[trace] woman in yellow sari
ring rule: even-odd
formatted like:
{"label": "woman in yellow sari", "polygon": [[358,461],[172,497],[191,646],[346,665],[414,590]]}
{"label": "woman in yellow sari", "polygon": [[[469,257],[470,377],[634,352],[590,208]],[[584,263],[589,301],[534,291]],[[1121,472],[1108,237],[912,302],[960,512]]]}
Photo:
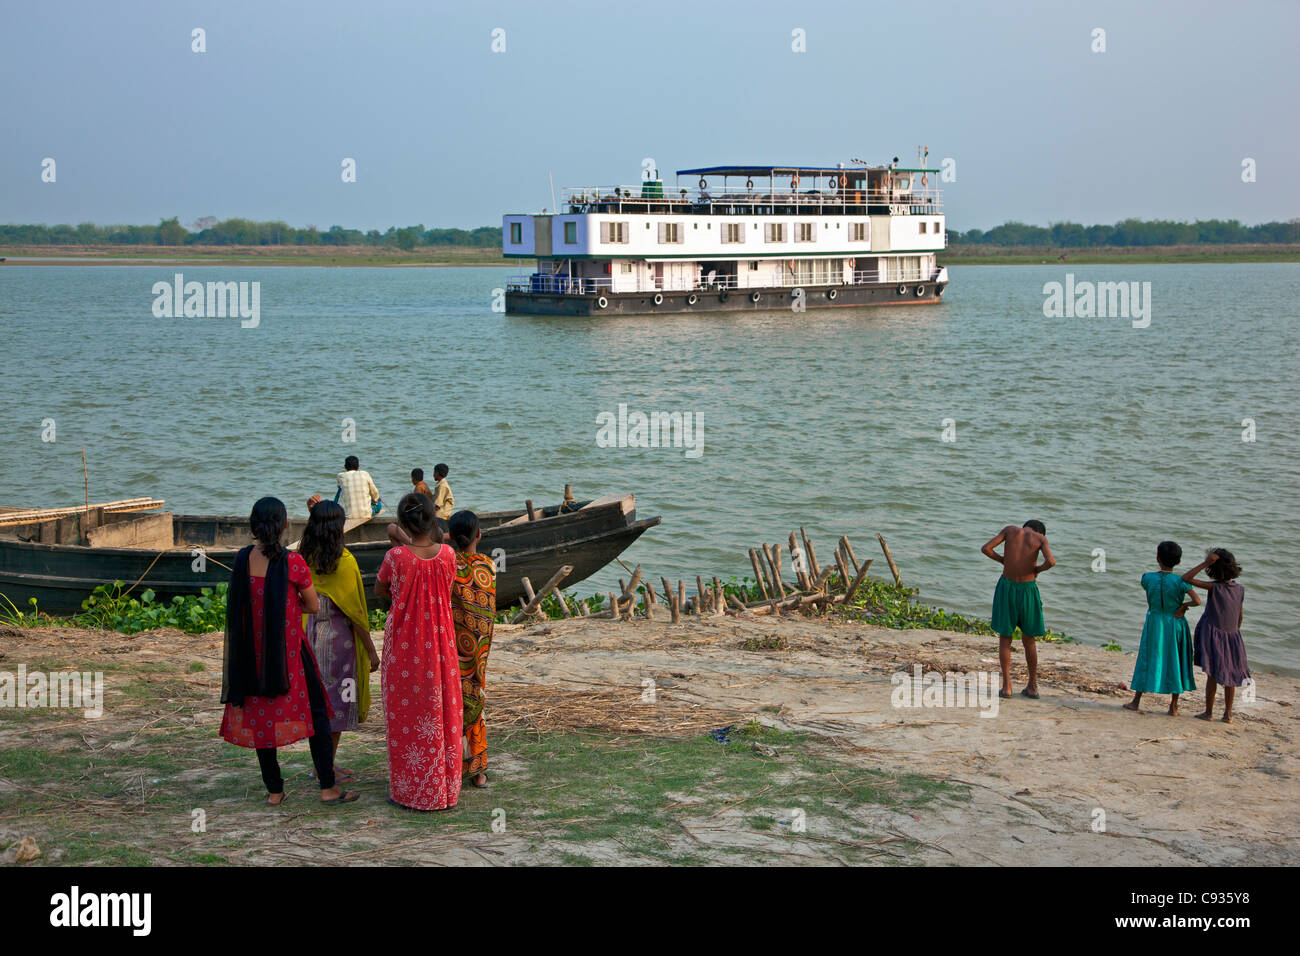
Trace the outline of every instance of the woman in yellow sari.
{"label": "woman in yellow sari", "polygon": [[[315,615],[304,615],[305,632],[312,646],[332,710],[331,727],[335,755],[343,730],[353,730],[367,718],[370,705],[370,673],[378,669],[379,658],[370,635],[363,580],[355,558],[342,544],[346,517],[343,507],[331,501],[321,500],[311,506],[310,519],[299,546],[299,553],[311,568],[313,583],[320,598],[320,609]],[[336,778],[344,782],[356,779],[354,772],[335,766]]]}
{"label": "woman in yellow sari", "polygon": [[495,563],[476,550],[482,536],[477,515],[467,510],[455,513],[449,520],[449,537],[455,551],[457,573],[451,588],[453,622],[461,674],[464,712],[464,730],[467,754],[464,772],[474,787],[486,787],[487,743],[483,713],[486,666],[492,637],[495,611]]}

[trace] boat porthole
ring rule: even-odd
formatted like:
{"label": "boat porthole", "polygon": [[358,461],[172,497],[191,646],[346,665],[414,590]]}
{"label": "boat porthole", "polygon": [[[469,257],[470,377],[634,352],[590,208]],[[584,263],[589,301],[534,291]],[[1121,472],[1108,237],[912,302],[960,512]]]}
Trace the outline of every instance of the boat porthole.
{"label": "boat porthole", "polygon": [[829,289],[826,293],[827,299],[834,300],[838,294],[836,289]]}
{"label": "boat porthole", "polygon": [[603,295],[597,298],[597,303],[598,307],[602,309],[606,308],[608,305],[608,299]]}
{"label": "boat porthole", "polygon": [[656,306],[662,305],[664,298],[661,293],[656,293],[653,300]]}
{"label": "boat porthole", "polygon": [[689,305],[694,305],[698,302],[696,294],[693,293],[689,295],[687,300]]}
{"label": "boat porthole", "polygon": [[924,296],[925,292],[924,286],[918,285],[915,293],[918,298]]}
{"label": "boat porthole", "polygon": [[906,285],[900,285],[897,290],[898,295],[905,295],[907,291]]}
{"label": "boat porthole", "polygon": [[753,303],[758,303],[760,300],[760,294],[757,292],[752,293],[750,298]]}

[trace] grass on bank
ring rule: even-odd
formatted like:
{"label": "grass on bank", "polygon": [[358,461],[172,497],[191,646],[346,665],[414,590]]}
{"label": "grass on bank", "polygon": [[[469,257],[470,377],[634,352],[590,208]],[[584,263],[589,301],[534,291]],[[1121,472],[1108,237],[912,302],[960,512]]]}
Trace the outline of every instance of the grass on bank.
{"label": "grass on bank", "polygon": [[419,814],[388,806],[383,721],[375,713],[359,732],[344,734],[339,761],[359,773],[360,803],[341,809],[318,803],[305,743],[280,752],[289,797],[283,810],[267,808],[253,752],[227,744],[215,735],[216,701],[212,683],[189,676],[184,661],[172,661],[169,668],[125,666],[111,677],[102,721],[70,720],[67,711],[41,710],[30,720],[0,728],[0,852],[24,837],[33,836],[43,852],[34,865],[215,865],[261,863],[425,863],[445,859],[448,851],[484,853],[497,862],[589,864],[609,861],[684,864],[813,862],[914,863],[919,847],[901,831],[914,818],[969,799],[967,788],[919,775],[888,773],[854,764],[830,741],[742,720],[708,734],[665,736],[616,733],[608,729],[499,724],[490,734],[489,789],[465,788],[457,807],[447,813]]}

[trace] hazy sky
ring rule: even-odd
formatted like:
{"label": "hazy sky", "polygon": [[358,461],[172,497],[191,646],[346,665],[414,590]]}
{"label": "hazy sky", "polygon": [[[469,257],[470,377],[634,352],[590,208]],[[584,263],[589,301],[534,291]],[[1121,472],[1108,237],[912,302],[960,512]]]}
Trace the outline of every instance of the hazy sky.
{"label": "hazy sky", "polygon": [[[539,211],[551,204],[547,173],[561,186],[636,182],[645,156],[663,170],[728,163],[832,164],[852,158],[914,160],[918,143],[930,146],[931,165],[955,158],[957,180],[944,185],[951,228],[990,227],[1006,220],[1108,222],[1123,218],[1237,218],[1249,223],[1300,216],[1300,2],[919,2],[746,0],[742,2],[375,2],[247,0],[6,3],[0,15],[0,222],[153,222],[176,214],[184,224],[206,215],[368,228],[499,224],[502,213]],[[344,157],[357,160],[357,183],[340,181]],[[190,51],[194,27],[206,29],[206,53]],[[57,182],[40,181],[45,157],[56,159]],[[1256,160],[1257,182],[1242,183],[1242,160]],[[505,29],[505,53],[491,52],[493,28]],[[806,53],[791,52],[793,30],[805,30]],[[1106,52],[1093,53],[1093,28],[1105,29]]]}

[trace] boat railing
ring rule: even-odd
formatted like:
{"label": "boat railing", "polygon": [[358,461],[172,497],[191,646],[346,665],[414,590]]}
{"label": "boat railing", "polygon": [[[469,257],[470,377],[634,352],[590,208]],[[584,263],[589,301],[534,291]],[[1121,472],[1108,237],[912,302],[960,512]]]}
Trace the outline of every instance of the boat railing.
{"label": "boat railing", "polygon": [[859,189],[835,187],[806,189],[784,188],[767,191],[751,189],[681,187],[647,188],[658,184],[620,186],[564,187],[561,193],[560,211],[576,214],[597,213],[646,213],[664,215],[742,215],[746,214],[795,215],[817,212],[832,214],[938,215],[942,205],[942,191],[934,185],[919,186],[914,183],[910,189]]}
{"label": "boat railing", "polygon": [[785,270],[777,278],[770,275],[751,277],[748,273],[684,276],[643,277],[635,284],[620,285],[616,289],[610,277],[586,278],[541,274],[519,275],[508,278],[506,291],[516,293],[541,293],[575,295],[597,295],[602,293],[711,292],[760,289],[847,286],[887,282],[910,283],[936,280],[941,268],[936,266],[927,276],[912,270],[890,273],[875,269],[856,269],[847,274],[838,270],[815,270],[811,273],[795,274]]}

